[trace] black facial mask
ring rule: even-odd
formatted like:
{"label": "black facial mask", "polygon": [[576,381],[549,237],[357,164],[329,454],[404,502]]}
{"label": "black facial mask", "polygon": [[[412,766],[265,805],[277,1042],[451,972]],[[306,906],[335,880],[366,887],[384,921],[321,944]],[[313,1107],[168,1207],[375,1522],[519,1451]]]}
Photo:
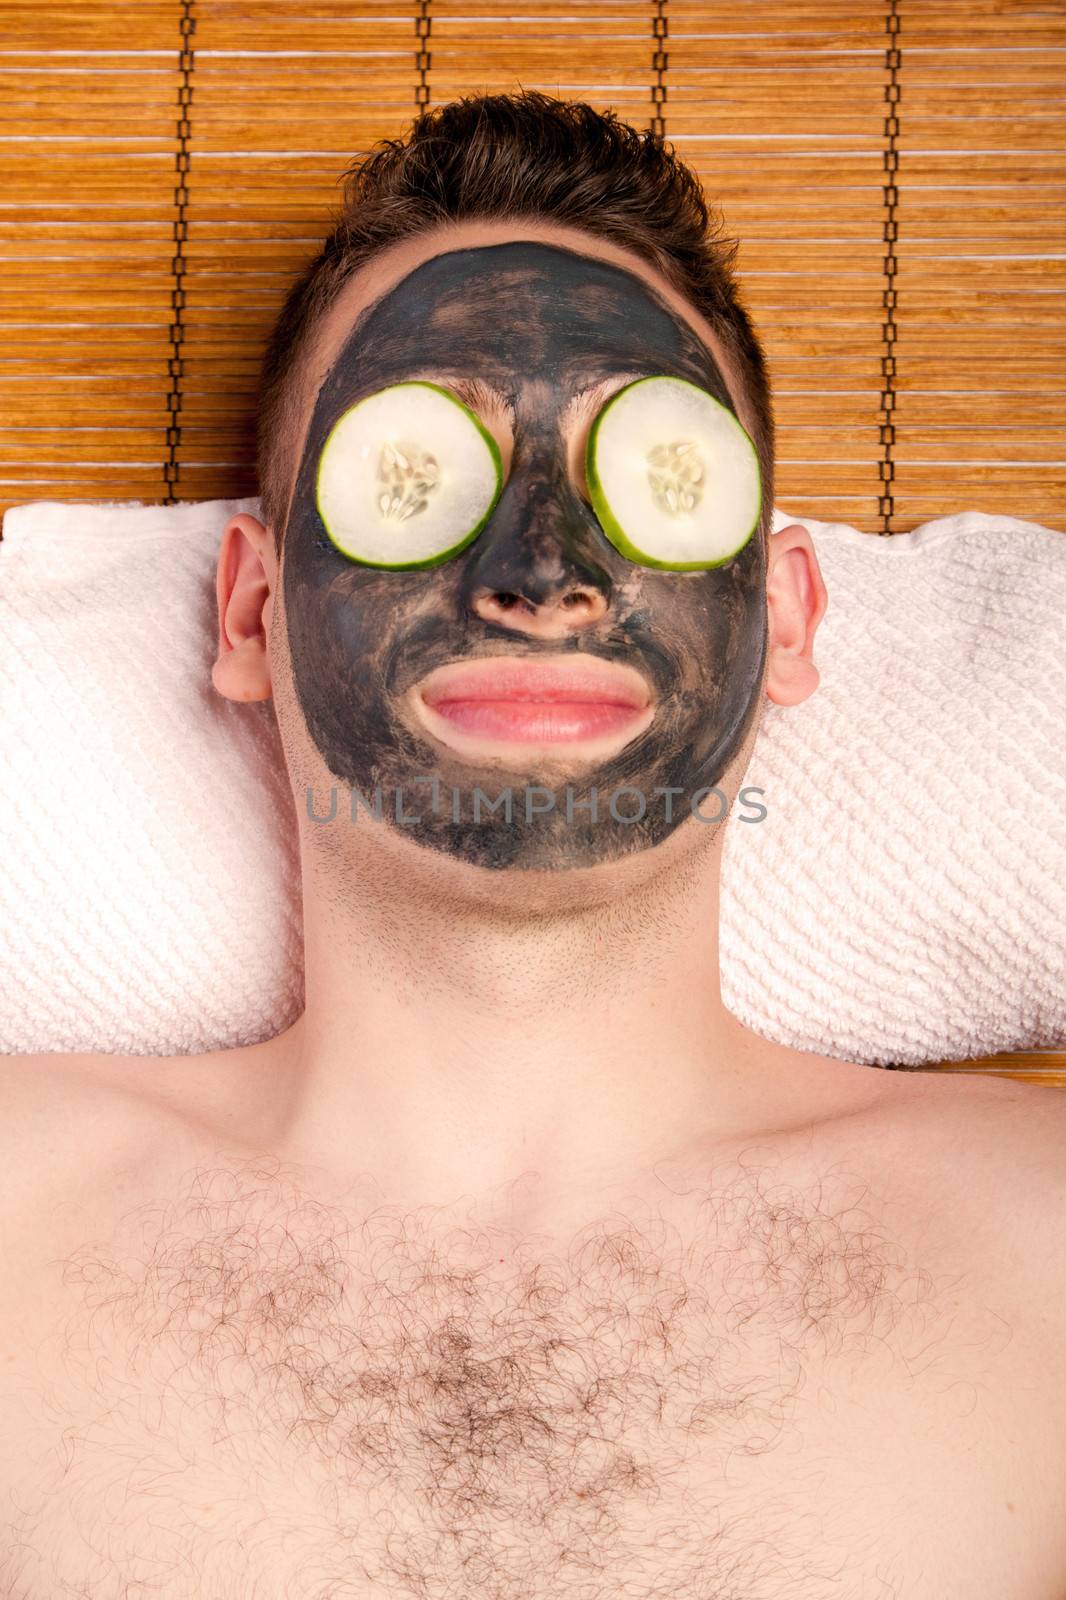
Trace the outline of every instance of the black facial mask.
{"label": "black facial mask", "polygon": [[[657,845],[695,811],[706,821],[719,820],[725,801],[700,796],[725,774],[757,714],[767,639],[765,554],[760,530],[721,568],[684,572],[654,570],[628,561],[609,541],[570,471],[560,415],[578,389],[623,374],[687,378],[736,414],[724,377],[712,353],[644,280],[612,264],[546,243],[521,241],[439,254],[418,267],[359,317],[317,395],[285,531],[282,585],[295,689],[311,737],[331,772],[383,818],[416,843],[480,866],[558,869],[593,865]],[[503,490],[479,536],[452,559],[426,570],[386,571],[354,563],[331,543],[315,505],[316,470],[329,431],[356,400],[428,373],[481,379],[508,394],[514,405],[514,452]],[[655,716],[614,758],[549,779],[534,753],[527,771],[462,760],[411,723],[399,705],[406,692],[436,666],[492,655],[565,656],[573,650],[636,667],[654,688]],[[577,586],[604,595],[605,615],[562,638],[541,639],[473,610],[472,597],[488,589],[543,605]],[[509,789],[514,804],[490,808]],[[359,805],[354,826],[366,826],[367,811]],[[348,825],[346,808],[331,825]]]}

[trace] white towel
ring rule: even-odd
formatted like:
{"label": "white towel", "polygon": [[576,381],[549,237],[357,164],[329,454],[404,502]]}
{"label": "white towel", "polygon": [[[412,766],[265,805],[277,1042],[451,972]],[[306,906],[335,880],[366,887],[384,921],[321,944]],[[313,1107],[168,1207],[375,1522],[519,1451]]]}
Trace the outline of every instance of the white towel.
{"label": "white towel", "polygon": [[783,1044],[863,1062],[911,1064],[1066,1042],[1066,698],[1061,684],[1066,588],[1066,535],[1023,521],[971,511],[937,519],[908,534],[879,539],[843,525],[774,514],[774,530],[798,520],[810,530],[830,600],[813,649],[822,680],[811,699],[796,707],[769,706],[744,782],[766,788],[767,822],[727,828],[722,877],[719,957],[723,1001],[746,1025]]}
{"label": "white towel", "polygon": [[0,722],[5,734],[0,779],[0,973],[0,1051],[99,1051],[127,1054],[191,1053],[270,1038],[294,1021],[302,1008],[302,913],[295,815],[270,702],[236,705],[217,694],[209,676],[217,645],[214,569],[223,527],[235,511],[258,509],[255,499],[162,507],[35,503],[8,510],[0,544]]}
{"label": "white towel", "polygon": [[[821,687],[798,708],[768,707],[744,785],[764,789],[765,821],[727,826],[721,900],[721,975],[724,1002],[754,1031],[789,1045],[868,1063],[914,1063],[1066,1041],[1066,701],[1061,686],[1062,617],[1066,614],[1066,536],[1035,524],[968,511],[887,540],[774,510],[774,530],[801,520],[812,534],[831,600],[814,648]],[[236,705],[217,695],[209,676],[218,641],[213,572],[227,517],[258,505],[251,499],[171,506],[35,503],[8,511],[0,553],[0,701],[5,746],[0,771],[0,968],[0,1052],[191,1053],[257,1041],[283,1031],[302,1010],[302,931],[295,815],[270,702]]]}

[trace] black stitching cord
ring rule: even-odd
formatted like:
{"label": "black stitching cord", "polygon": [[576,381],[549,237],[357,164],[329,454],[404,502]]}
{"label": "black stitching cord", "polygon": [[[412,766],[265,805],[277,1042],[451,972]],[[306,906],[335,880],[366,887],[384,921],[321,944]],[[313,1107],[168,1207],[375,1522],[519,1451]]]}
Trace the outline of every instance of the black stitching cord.
{"label": "black stitching cord", "polygon": [[431,28],[430,0],[419,0],[419,10],[415,19],[416,37],[418,48],[416,55],[416,66],[419,76],[415,89],[415,102],[419,112],[423,112],[428,105],[430,92],[428,79],[431,61],[431,54],[428,47]]}
{"label": "black stitching cord", "polygon": [[666,46],[668,35],[667,0],[655,0],[655,14],[652,20],[653,37],[655,45],[652,56],[652,65],[654,80],[651,86],[651,96],[653,108],[650,129],[653,134],[661,138],[665,137],[664,109],[667,96],[666,76],[668,57]]}
{"label": "black stitching cord", "polygon": [[180,468],[179,454],[181,438],[180,416],[182,399],[181,386],[184,373],[182,356],[185,298],[183,281],[186,270],[185,250],[187,231],[188,180],[193,61],[192,36],[195,31],[194,0],[180,0],[181,53],[179,59],[180,77],[178,95],[177,144],[174,200],[177,214],[174,220],[172,270],[175,282],[171,291],[170,354],[168,363],[169,389],[167,398],[168,422],[166,433],[167,457],[163,465],[166,504],[175,504],[177,497],[175,492]]}
{"label": "black stitching cord", "polygon": [[878,508],[883,524],[880,536],[892,535],[894,512],[893,488],[894,470],[896,371],[895,345],[897,330],[896,322],[897,218],[898,190],[897,186],[900,88],[899,77],[900,62],[898,0],[889,0],[887,27],[891,42],[886,52],[887,81],[885,88],[886,105],[884,162],[885,182],[884,268],[887,284],[883,292],[884,317],[882,331],[885,352],[881,359],[882,376],[880,442],[883,451],[880,466],[882,489]]}

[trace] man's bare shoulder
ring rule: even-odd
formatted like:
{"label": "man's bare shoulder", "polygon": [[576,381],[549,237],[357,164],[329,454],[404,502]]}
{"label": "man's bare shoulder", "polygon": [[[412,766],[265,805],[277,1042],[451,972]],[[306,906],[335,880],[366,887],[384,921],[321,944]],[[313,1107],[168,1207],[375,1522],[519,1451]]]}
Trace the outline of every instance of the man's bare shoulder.
{"label": "man's bare shoulder", "polygon": [[[9,1138],[17,1131],[21,1136],[49,1124],[50,1131],[57,1135],[66,1127],[87,1133],[86,1116],[95,1131],[103,1132],[125,1110],[135,1116],[138,1106],[149,1107],[163,1072],[184,1058],[58,1052],[0,1057],[0,1100],[4,1114],[0,1136]],[[207,1058],[189,1056],[189,1062]]]}
{"label": "man's bare shoulder", "polygon": [[109,1190],[136,1191],[141,1175],[152,1170],[158,1151],[194,1145],[196,1109],[221,1099],[230,1080],[215,1061],[237,1051],[190,1056],[126,1056],[85,1052],[28,1054],[0,1057],[0,1222],[8,1225],[28,1208],[92,1198],[105,1181]]}
{"label": "man's bare shoulder", "polygon": [[938,1103],[948,1109],[952,1103],[972,1105],[979,1110],[1006,1106],[1012,1103],[1026,1107],[1033,1115],[1039,1115],[1042,1107],[1052,1118],[1066,1114],[1066,1089],[985,1071],[945,1070],[917,1068],[887,1072],[885,1078],[919,1106],[923,1101],[931,1108]]}
{"label": "man's bare shoulder", "polygon": [[989,1154],[1017,1139],[1023,1149],[1027,1140],[1036,1139],[1033,1158],[1049,1157],[1049,1175],[1062,1175],[1066,1144],[1066,1089],[989,1073],[950,1072],[914,1070],[900,1075],[904,1107],[924,1126],[936,1128],[944,1133],[988,1138]]}
{"label": "man's bare shoulder", "polygon": [[952,1211],[968,1232],[975,1258],[986,1257],[989,1269],[1021,1297],[1038,1294],[1049,1318],[1066,1332],[1066,1090],[988,1074],[915,1072],[913,1087],[904,1090],[898,1113],[901,1135],[899,1181],[908,1188],[916,1208],[922,1195],[934,1217]]}
{"label": "man's bare shoulder", "polygon": [[128,1058],[114,1058],[88,1053],[43,1053],[0,1057],[0,1135],[5,1163],[24,1157],[30,1162],[38,1162],[57,1150],[65,1137],[80,1138],[91,1151],[98,1137],[105,1136],[114,1128],[117,1103],[107,1063]]}
{"label": "man's bare shoulder", "polygon": [[39,1125],[46,1119],[57,1136],[66,1126],[76,1133],[87,1131],[86,1116],[101,1137],[110,1129],[118,1136],[143,1133],[147,1119],[155,1118],[161,1127],[169,1120],[187,1115],[194,1122],[220,1108],[239,1091],[241,1073],[266,1046],[254,1045],[183,1055],[126,1055],[86,1052],[28,1054],[0,1057],[0,1104],[5,1112],[0,1137],[10,1149],[10,1137],[16,1125]]}
{"label": "man's bare shoulder", "polygon": [[114,1065],[128,1059],[88,1053],[54,1053],[0,1057],[0,1209],[8,1222],[32,1201],[38,1203],[64,1191],[73,1196],[105,1173],[113,1174],[132,1167],[142,1156],[144,1135],[156,1121],[148,1098],[139,1094],[132,1073],[128,1091]]}
{"label": "man's bare shoulder", "polygon": [[914,1158],[933,1161],[938,1172],[944,1173],[943,1160],[950,1152],[955,1156],[952,1166],[964,1171],[973,1162],[985,1183],[1004,1199],[1016,1198],[1031,1181],[1036,1192],[1052,1193],[1044,1187],[1045,1181],[1060,1193],[1066,1177],[1066,1090],[992,1074],[917,1070],[897,1075],[881,1108],[915,1139]]}

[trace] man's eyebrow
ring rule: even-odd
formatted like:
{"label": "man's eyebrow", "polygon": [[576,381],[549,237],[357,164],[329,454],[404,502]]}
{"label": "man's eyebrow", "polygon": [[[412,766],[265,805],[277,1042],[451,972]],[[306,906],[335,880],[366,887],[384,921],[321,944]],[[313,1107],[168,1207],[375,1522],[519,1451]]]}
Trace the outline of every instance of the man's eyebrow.
{"label": "man's eyebrow", "polygon": [[[438,381],[449,388],[466,404],[476,410],[489,410],[499,407],[510,412],[513,418],[516,409],[512,399],[494,384],[483,379],[462,374],[428,373],[423,375],[429,381]],[[605,376],[574,391],[563,411],[564,418],[573,413],[582,403],[589,404],[610,390],[616,390],[646,373],[624,372]]]}

